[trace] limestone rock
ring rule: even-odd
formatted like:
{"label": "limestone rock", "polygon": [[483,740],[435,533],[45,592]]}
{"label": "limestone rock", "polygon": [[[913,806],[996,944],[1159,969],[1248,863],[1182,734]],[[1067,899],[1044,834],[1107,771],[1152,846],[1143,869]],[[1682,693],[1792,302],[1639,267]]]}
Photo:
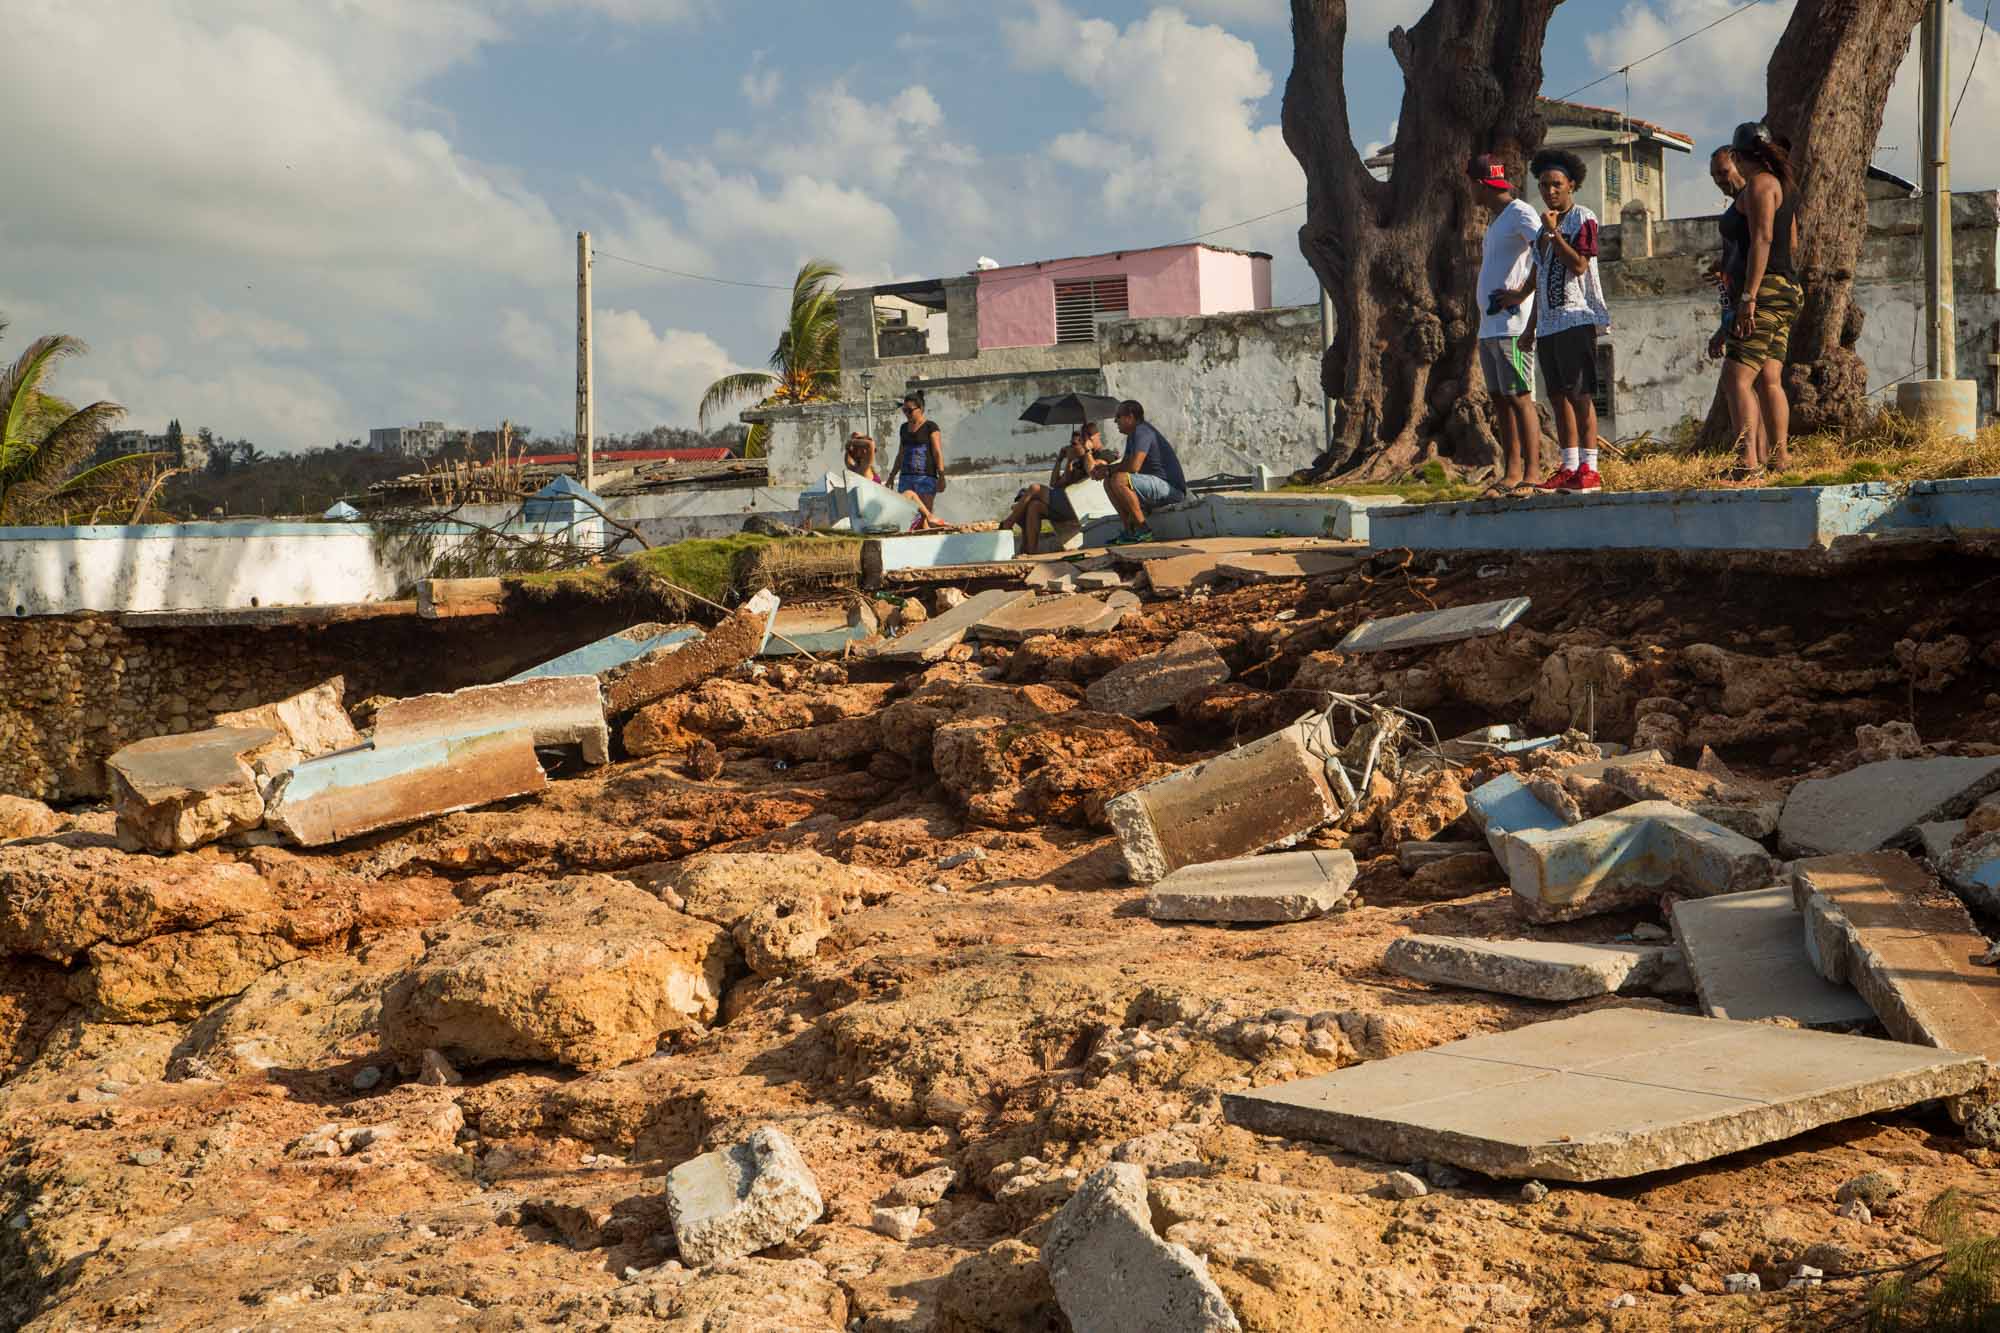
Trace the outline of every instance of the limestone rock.
{"label": "limestone rock", "polygon": [[336,676],[312,688],[275,703],[215,716],[214,725],[218,727],[265,727],[277,733],[285,748],[302,760],[360,746],[364,742],[344,708],[345,677]]}
{"label": "limestone rock", "polygon": [[1602,781],[1633,802],[1666,800],[1714,823],[1752,839],[1762,840],[1776,830],[1784,803],[1781,794],[1761,784],[1721,778],[1714,775],[1667,764],[1638,763],[1606,769]]}
{"label": "limestone rock", "polygon": [[40,801],[14,795],[0,795],[0,842],[48,836],[61,828],[63,824],[62,818]]}
{"label": "limestone rock", "polygon": [[733,947],[723,930],[675,911],[625,881],[591,877],[497,890],[434,933],[426,956],[397,983],[386,1006],[385,1034],[396,1048],[412,1056],[430,1047],[472,1064],[501,1060],[553,1061],[588,1071],[648,1057],[663,1036],[714,1020]]}
{"label": "limestone rock", "polygon": [[900,884],[877,870],[844,864],[813,852],[771,853],[713,852],[639,869],[631,874],[632,880],[677,910],[732,931],[753,917],[766,902],[816,898],[824,905],[823,919],[830,919],[885,900],[900,890]]}
{"label": "limestone rock", "polygon": [[131,946],[101,944],[90,949],[88,967],[71,979],[71,996],[106,1020],[117,1022],[152,1022],[193,1019],[215,1001],[240,994],[269,971],[300,956],[299,948],[274,935],[216,929],[160,935]]}
{"label": "limestone rock", "polygon": [[1124,664],[1090,685],[1086,695],[1089,706],[1095,710],[1139,719],[1173,708],[1189,696],[1228,680],[1231,672],[1209,638],[1193,632],[1178,635],[1163,651]]}
{"label": "limestone rock", "polygon": [[121,845],[163,853],[190,850],[230,834],[255,828],[263,818],[265,803],[251,765],[259,753],[280,743],[279,733],[266,727],[223,727],[184,735],[157,737],[125,746],[107,759]]}
{"label": "limestone rock", "polygon": [[786,975],[813,959],[819,944],[831,930],[826,898],[819,892],[794,892],[768,898],[735,924],[732,933],[746,963],[758,976],[775,977]]}
{"label": "limestone rock", "polygon": [[667,1206],[681,1260],[691,1266],[704,1266],[744,1257],[793,1239],[818,1220],[825,1210],[815,1177],[790,1139],[781,1131],[769,1126],[756,1129],[744,1142],[686,1161],[669,1172],[666,1185]]}
{"label": "limestone rock", "polygon": [[1090,1174],[1049,1225],[1041,1250],[1058,1301],[1073,1328],[1099,1333],[1152,1333],[1160,1329],[1179,1333],[1236,1333],[1242,1327],[1200,1256],[1181,1245],[1164,1240],[1154,1232],[1143,1167],[1115,1163]]}
{"label": "limestone rock", "polygon": [[1865,764],[1894,759],[1912,759],[1921,757],[1925,746],[1914,726],[1906,721],[1893,721],[1877,726],[1864,724],[1856,728],[1855,735],[1858,756]]}
{"label": "limestone rock", "polygon": [[251,868],[234,863],[128,854],[105,846],[75,847],[29,844],[0,850],[0,954],[32,954],[65,966],[100,941],[134,945],[157,934],[195,929],[276,909],[278,900],[270,885]]}

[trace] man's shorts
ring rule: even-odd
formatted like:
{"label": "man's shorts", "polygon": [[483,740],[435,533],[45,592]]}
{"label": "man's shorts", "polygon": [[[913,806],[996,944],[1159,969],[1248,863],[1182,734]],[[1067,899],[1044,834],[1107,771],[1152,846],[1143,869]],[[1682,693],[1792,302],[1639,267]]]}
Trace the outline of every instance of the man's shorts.
{"label": "man's shorts", "polygon": [[1758,290],[1752,331],[1748,337],[1739,339],[1732,332],[1725,341],[1725,358],[1758,371],[1767,361],[1775,359],[1782,364],[1787,360],[1792,331],[1802,305],[1803,290],[1793,279],[1778,275],[1766,275]]}
{"label": "man's shorts", "polygon": [[1185,501],[1185,495],[1162,478],[1142,472],[1135,472],[1129,475],[1133,490],[1140,501],[1144,512],[1149,513],[1159,508],[1170,507]]}
{"label": "man's shorts", "polygon": [[1532,373],[1527,354],[1516,336],[1482,338],[1478,344],[1479,359],[1489,393],[1496,397],[1513,397],[1532,393]]}
{"label": "man's shorts", "polygon": [[1067,489],[1062,487],[1048,488],[1047,515],[1052,522],[1076,522],[1076,513],[1067,493]]}
{"label": "man's shorts", "polygon": [[1599,384],[1596,350],[1598,331],[1594,324],[1586,324],[1542,336],[1538,341],[1537,355],[1545,385],[1551,394],[1573,398],[1592,397],[1598,392]]}

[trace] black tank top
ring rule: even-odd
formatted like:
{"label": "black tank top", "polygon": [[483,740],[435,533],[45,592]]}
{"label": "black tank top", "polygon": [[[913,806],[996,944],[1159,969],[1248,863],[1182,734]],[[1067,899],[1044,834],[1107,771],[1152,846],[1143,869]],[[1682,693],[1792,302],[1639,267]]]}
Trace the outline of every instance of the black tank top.
{"label": "black tank top", "polygon": [[[1719,225],[1726,249],[1725,270],[1734,289],[1740,293],[1746,276],[1751,240],[1751,228],[1747,216],[1733,203],[1721,216]],[[1781,202],[1774,220],[1774,234],[1765,269],[1766,275],[1794,279],[1793,233],[1796,214],[1796,200],[1790,191],[1783,191]]]}

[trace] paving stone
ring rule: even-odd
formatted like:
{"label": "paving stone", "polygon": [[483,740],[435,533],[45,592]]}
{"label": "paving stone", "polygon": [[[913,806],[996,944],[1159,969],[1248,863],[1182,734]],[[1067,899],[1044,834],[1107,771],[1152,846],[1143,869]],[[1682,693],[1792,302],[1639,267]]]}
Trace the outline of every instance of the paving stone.
{"label": "paving stone", "polygon": [[542,790],[548,785],[529,736],[496,732],[476,737],[437,739],[395,748],[367,747],[304,762],[282,777],[274,788],[264,818],[265,826],[299,845],[316,846]]}
{"label": "paving stone", "polygon": [[1143,1166],[1118,1162],[1091,1173],[1049,1224],[1040,1252],[1058,1303],[1073,1329],[1097,1333],[1235,1333],[1242,1327],[1199,1255],[1154,1233]]}
{"label": "paving stone", "polygon": [[1531,599],[1523,597],[1368,621],[1350,631],[1337,647],[1338,652],[1349,654],[1430,647],[1498,633],[1512,626],[1530,607]]}
{"label": "paving stone", "polygon": [[1205,553],[1192,553],[1171,558],[1148,561],[1143,567],[1148,586],[1157,597],[1182,597],[1199,587],[1214,585],[1221,581],[1218,566],[1222,556]]}
{"label": "paving stone", "polygon": [[1823,1125],[1968,1091],[1986,1076],[1980,1059],[1892,1041],[1629,1008],[1602,1010],[1366,1063],[1320,1077],[1222,1097],[1227,1120],[1255,1131],[1334,1145],[1386,1161],[1437,1160],[1500,1178],[1593,1182],[1675,1168],[1786,1139]]}
{"label": "paving stone", "polygon": [[1113,799],[1106,805],[1106,816],[1119,839],[1128,874],[1138,883],[1153,884],[1182,867],[1243,857],[1286,847],[1338,815],[1340,805],[1326,777],[1323,756],[1337,749],[1326,722],[1317,713],[1250,744],[1160,778]]}
{"label": "paving stone", "polygon": [[1177,706],[1182,701],[1228,680],[1231,672],[1210,639],[1198,633],[1190,632],[1179,635],[1160,652],[1128,662],[1092,683],[1086,693],[1087,704],[1094,710],[1136,718],[1147,717]]}
{"label": "paving stone", "polygon": [[122,747],[106,760],[119,839],[126,847],[163,853],[190,850],[227,835],[255,828],[264,816],[265,802],[251,765],[259,753],[284,746],[280,733],[268,726],[217,727],[197,732],[151,738]]}
{"label": "paving stone", "polygon": [[540,746],[579,746],[586,764],[601,765],[609,762],[609,730],[606,722],[602,688],[595,674],[534,678],[465,688],[454,692],[416,696],[384,703],[376,712],[373,732],[376,745],[386,748],[430,740],[505,732],[527,733]]}
{"label": "paving stone", "polygon": [[1563,1002],[1651,988],[1667,972],[1669,949],[1658,946],[1614,944],[1578,944],[1521,939],[1496,940],[1416,935],[1395,939],[1384,955],[1385,968],[1415,980],[1546,1001]]}
{"label": "paving stone", "polygon": [[1347,851],[1310,849],[1183,867],[1155,884],[1146,899],[1147,913],[1156,920],[1275,923],[1306,920],[1338,909],[1349,902],[1358,869],[1354,856]]}
{"label": "paving stone", "polygon": [[1787,851],[1798,856],[1869,852],[1916,837],[1917,825],[1963,816],[1980,798],[2000,788],[2000,757],[1887,760],[1861,766],[1833,778],[1802,781],[1789,794],[1779,826],[1780,841]]}
{"label": "paving stone", "polygon": [[1958,898],[1937,885],[1922,865],[1901,852],[1876,852],[1806,859],[1794,866],[1793,897],[1804,917],[1804,933],[1815,968],[1830,982],[1851,984],[1898,1040],[2000,1061],[2000,972],[1976,962],[1990,946]]}
{"label": "paving stone", "polygon": [[1553,922],[1647,903],[1669,888],[1693,898],[1769,886],[1776,864],[1758,843],[1666,802],[1642,802],[1560,830],[1529,829],[1503,835],[1499,852],[1521,911],[1530,921]]}
{"label": "paving stone", "polygon": [[1332,552],[1309,551],[1224,557],[1215,564],[1216,573],[1223,579],[1252,584],[1330,576],[1349,573],[1371,556],[1372,552]]}
{"label": "paving stone", "polygon": [[1097,634],[1116,628],[1124,616],[1139,605],[1137,598],[1128,592],[1113,592],[1109,599],[1076,592],[1010,604],[984,617],[968,629],[966,636],[983,641],[1015,643],[1046,634]]}
{"label": "paving stone", "polygon": [[917,663],[935,661],[963,641],[970,630],[988,618],[1033,599],[1034,593],[1021,589],[1000,589],[980,593],[959,606],[921,624],[894,638],[857,650],[857,656],[897,663]]}
{"label": "paving stone", "polygon": [[754,1130],[744,1142],[685,1161],[668,1173],[665,1191],[667,1206],[681,1260],[689,1266],[704,1266],[751,1255],[795,1238],[823,1216],[824,1203],[814,1175],[790,1139],[779,1129],[767,1126]]}
{"label": "paving stone", "polygon": [[1671,913],[1674,936],[1693,976],[1694,988],[1708,1016],[1747,1022],[1786,1017],[1810,1028],[1845,1030],[1868,1023],[1875,1017],[1867,1002],[1850,987],[1829,982],[1815,972],[1802,940],[1803,922],[1788,886],[1676,901]]}
{"label": "paving stone", "polygon": [[1725,778],[1666,763],[1629,763],[1608,767],[1600,779],[1617,793],[1633,801],[1667,801],[1751,839],[1765,839],[1776,830],[1784,804],[1783,794],[1763,784]]}

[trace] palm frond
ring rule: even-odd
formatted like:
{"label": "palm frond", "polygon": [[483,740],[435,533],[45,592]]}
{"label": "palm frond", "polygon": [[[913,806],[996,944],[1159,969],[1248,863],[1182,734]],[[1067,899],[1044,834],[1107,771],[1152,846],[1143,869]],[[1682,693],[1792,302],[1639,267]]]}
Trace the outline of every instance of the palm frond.
{"label": "palm frond", "polygon": [[40,407],[42,382],[61,358],[82,354],[87,349],[80,340],[64,335],[47,335],[34,341],[0,377],[0,476],[10,473],[33,447],[35,418],[44,410]]}
{"label": "palm frond", "polygon": [[58,493],[78,467],[98,448],[109,425],[125,413],[119,404],[99,402],[76,411],[33,444],[32,451],[19,455],[13,467],[0,472],[0,517],[11,515]]}
{"label": "palm frond", "polygon": [[712,383],[704,395],[698,410],[698,422],[705,431],[710,419],[730,405],[746,398],[761,398],[769,394],[777,382],[776,377],[765,372],[747,371],[725,376]]}

